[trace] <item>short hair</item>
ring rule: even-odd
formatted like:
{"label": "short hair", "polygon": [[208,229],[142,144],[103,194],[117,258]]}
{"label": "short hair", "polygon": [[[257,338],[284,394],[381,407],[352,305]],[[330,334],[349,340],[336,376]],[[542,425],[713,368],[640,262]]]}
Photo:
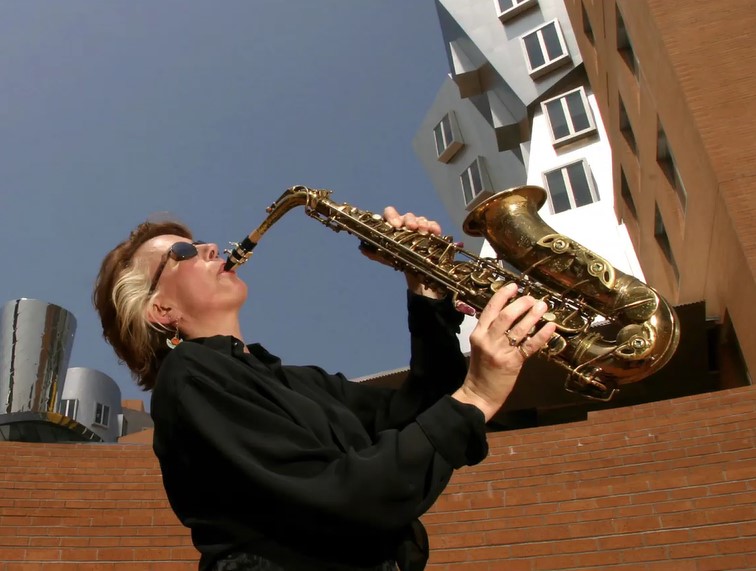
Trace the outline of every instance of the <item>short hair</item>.
{"label": "short hair", "polygon": [[150,297],[151,279],[144,264],[135,263],[134,256],[139,247],[154,237],[171,234],[192,240],[191,231],[183,224],[176,221],[142,222],[130,233],[129,238],[119,244],[105,256],[96,279],[92,299],[101,321],[104,338],[113,348],[119,360],[127,365],[138,385],[144,390],[150,390],[154,387],[159,365],[169,350],[165,342],[167,333],[174,334],[163,326],[158,327],[147,319],[145,310]]}

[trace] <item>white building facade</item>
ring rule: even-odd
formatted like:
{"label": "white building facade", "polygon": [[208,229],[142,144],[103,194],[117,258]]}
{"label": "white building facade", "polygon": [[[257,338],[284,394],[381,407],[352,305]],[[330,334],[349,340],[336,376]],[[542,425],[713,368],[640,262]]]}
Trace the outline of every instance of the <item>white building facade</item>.
{"label": "white building facade", "polygon": [[[497,256],[485,241],[460,236],[462,223],[469,212],[483,200],[497,192],[528,183],[545,188],[547,200],[538,213],[548,225],[608,260],[619,270],[643,279],[641,269],[624,225],[618,222],[613,208],[615,193],[613,186],[611,152],[598,109],[583,67],[583,62],[562,0],[435,0],[451,73],[443,84],[414,138],[413,147],[457,228],[452,231],[465,241],[467,249],[485,256]],[[468,338],[476,320],[466,319],[460,339],[464,350],[469,350]]]}

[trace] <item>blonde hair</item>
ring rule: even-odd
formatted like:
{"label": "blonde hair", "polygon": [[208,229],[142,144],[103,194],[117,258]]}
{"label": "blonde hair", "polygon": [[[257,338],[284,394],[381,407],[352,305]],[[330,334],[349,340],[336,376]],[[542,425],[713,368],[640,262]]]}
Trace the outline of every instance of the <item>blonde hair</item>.
{"label": "blonde hair", "polygon": [[151,279],[145,264],[133,258],[141,244],[157,236],[169,234],[192,239],[191,233],[185,225],[174,221],[141,223],[131,234],[129,238],[108,253],[102,263],[93,291],[93,302],[100,316],[104,337],[113,347],[120,360],[128,366],[138,385],[147,390],[153,389],[159,366],[169,349],[165,343],[166,337],[174,332],[149,321],[146,311],[151,298],[150,291]]}

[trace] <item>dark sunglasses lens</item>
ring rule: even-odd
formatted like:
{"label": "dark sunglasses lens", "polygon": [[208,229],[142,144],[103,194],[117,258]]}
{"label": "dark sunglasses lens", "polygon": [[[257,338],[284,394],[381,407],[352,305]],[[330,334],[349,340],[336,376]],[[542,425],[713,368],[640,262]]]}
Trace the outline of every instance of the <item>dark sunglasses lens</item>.
{"label": "dark sunglasses lens", "polygon": [[175,260],[180,261],[189,259],[197,255],[198,251],[195,244],[191,243],[181,242],[177,242],[172,246],[171,251],[172,256]]}

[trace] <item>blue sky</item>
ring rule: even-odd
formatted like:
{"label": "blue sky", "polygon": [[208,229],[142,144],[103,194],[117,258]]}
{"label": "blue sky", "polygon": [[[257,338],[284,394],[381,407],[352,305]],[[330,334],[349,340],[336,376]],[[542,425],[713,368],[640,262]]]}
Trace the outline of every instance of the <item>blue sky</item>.
{"label": "blue sky", "polygon": [[[114,378],[126,398],[149,398],[137,388],[101,337],[100,323],[91,305],[91,289],[103,255],[148,216],[166,212],[190,225],[199,239],[221,243],[241,239],[264,219],[266,207],[288,187],[298,184],[334,189],[333,199],[378,212],[389,204],[439,220],[448,232],[455,233],[410,144],[448,70],[434,4],[431,0],[226,0],[222,2],[174,0],[89,1],[21,0],[3,2],[0,32],[0,240],[6,266],[0,281],[0,304],[21,297],[47,300],[74,312],[78,322],[70,366],[94,367]],[[296,208],[268,232],[252,260],[238,271],[249,285],[249,298],[241,316],[246,342],[259,342],[291,364],[315,364],[356,377],[405,366],[409,359],[403,276],[364,258],[357,251],[357,239],[326,230]]]}

